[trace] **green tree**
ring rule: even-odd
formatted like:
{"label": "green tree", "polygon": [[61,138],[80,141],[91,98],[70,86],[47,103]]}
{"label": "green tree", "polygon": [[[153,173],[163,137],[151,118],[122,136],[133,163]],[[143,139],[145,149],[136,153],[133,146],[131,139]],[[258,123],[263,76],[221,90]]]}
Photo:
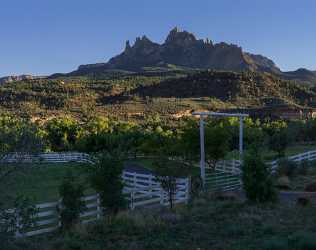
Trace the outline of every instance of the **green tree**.
{"label": "green tree", "polygon": [[66,151],[74,149],[75,145],[80,137],[82,133],[82,130],[77,121],[73,120],[69,118],[57,118],[50,120],[46,125],[45,129],[46,133],[46,137],[53,151]]}
{"label": "green tree", "polygon": [[122,192],[123,188],[122,178],[121,178],[123,167],[123,162],[121,157],[111,155],[107,154],[102,154],[95,165],[91,166],[90,177],[91,184],[94,189],[99,193],[102,207],[112,214],[116,214],[120,209],[126,206],[125,198]]}
{"label": "green tree", "polygon": [[259,149],[255,147],[251,147],[245,155],[242,166],[242,175],[243,187],[245,191],[247,197],[250,201],[257,202],[263,202],[274,201],[276,197],[276,193],[274,188],[270,169],[264,162],[259,152]]}
{"label": "green tree", "polygon": [[81,199],[84,195],[84,189],[83,185],[76,183],[73,173],[69,171],[66,174],[62,183],[59,188],[59,192],[61,199],[61,206],[57,209],[60,215],[62,230],[65,231],[69,230],[72,226],[79,222],[80,215],[84,210],[85,206],[85,202]]}
{"label": "green tree", "polygon": [[282,129],[278,131],[275,131],[269,138],[269,148],[274,151],[278,153],[278,157],[284,157],[285,153],[285,151],[289,143],[289,140],[288,135],[286,129]]}

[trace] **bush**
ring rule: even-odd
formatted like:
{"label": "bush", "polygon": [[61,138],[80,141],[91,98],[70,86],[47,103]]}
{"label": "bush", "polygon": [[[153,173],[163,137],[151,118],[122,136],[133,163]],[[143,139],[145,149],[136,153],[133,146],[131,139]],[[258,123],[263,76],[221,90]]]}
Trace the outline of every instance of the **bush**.
{"label": "bush", "polygon": [[289,249],[289,245],[288,244],[287,239],[283,239],[275,237],[276,238],[272,238],[265,241],[264,246],[264,250],[287,250]]}
{"label": "bush", "polygon": [[316,182],[312,182],[312,183],[307,184],[304,189],[304,191],[309,192],[316,192]]}
{"label": "bush", "polygon": [[123,168],[123,162],[118,158],[108,155],[102,155],[99,159],[96,165],[91,166],[91,174],[90,179],[92,187],[99,193],[101,202],[101,206],[112,214],[116,214],[120,209],[126,207],[126,202],[122,193],[123,189],[123,185],[121,177],[122,172]]}
{"label": "bush", "polygon": [[288,190],[291,189],[290,182],[289,178],[286,176],[282,176],[278,178],[276,184],[277,187],[284,190]]}
{"label": "bush", "polygon": [[303,231],[301,231],[294,234],[289,238],[289,242],[291,246],[293,246],[294,249],[301,250],[315,250],[316,248],[316,233],[309,232]]}
{"label": "bush", "polygon": [[291,178],[295,175],[297,168],[297,164],[295,162],[291,161],[286,158],[283,158],[278,161],[278,165],[277,172],[278,176],[286,176],[290,178]]}
{"label": "bush", "polygon": [[84,187],[80,184],[76,184],[73,174],[70,172],[68,172],[65,177],[62,184],[59,188],[59,192],[61,197],[61,205],[58,209],[60,216],[62,229],[63,231],[68,230],[75,224],[79,221],[80,213],[84,211],[85,206],[85,202],[81,200],[84,194]]}
{"label": "bush", "polygon": [[289,143],[289,139],[287,133],[285,129],[281,129],[281,130],[274,132],[269,138],[269,148],[274,151],[277,152],[279,157],[283,157],[285,155],[285,151]]}
{"label": "bush", "polygon": [[262,202],[275,201],[276,197],[276,193],[274,188],[270,169],[268,167],[264,162],[256,147],[252,147],[245,155],[244,160],[242,167],[242,174],[243,186],[246,193],[247,198],[251,201],[256,202]]}
{"label": "bush", "polygon": [[301,175],[307,175],[309,170],[311,166],[310,162],[308,160],[304,160],[302,161],[301,161],[297,169],[298,170],[298,174]]}

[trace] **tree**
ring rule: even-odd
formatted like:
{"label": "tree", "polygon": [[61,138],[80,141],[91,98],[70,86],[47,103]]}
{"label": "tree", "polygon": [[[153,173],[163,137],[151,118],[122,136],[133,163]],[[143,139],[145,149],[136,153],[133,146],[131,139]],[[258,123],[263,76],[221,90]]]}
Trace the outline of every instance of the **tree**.
{"label": "tree", "polygon": [[90,177],[91,184],[94,189],[99,193],[101,202],[101,206],[112,214],[116,214],[120,209],[126,206],[125,198],[122,192],[123,190],[123,185],[121,177],[122,172],[123,168],[123,163],[122,158],[116,155],[102,154],[95,165],[91,166]]}
{"label": "tree", "polygon": [[282,157],[285,155],[285,151],[289,143],[289,140],[288,135],[286,129],[280,129],[282,130],[275,131],[269,138],[269,148],[274,151],[278,153],[278,157]]}
{"label": "tree", "polygon": [[62,230],[66,231],[70,229],[73,225],[79,222],[80,215],[83,211],[85,207],[85,202],[81,199],[84,194],[84,189],[83,185],[76,183],[72,172],[67,172],[61,185],[59,188],[59,192],[61,199],[61,206],[57,208],[60,215]]}
{"label": "tree", "polygon": [[153,163],[156,177],[157,181],[161,184],[161,186],[168,194],[168,200],[170,208],[171,210],[173,207],[174,201],[174,197],[177,192],[177,178],[187,176],[187,172],[185,167],[182,163],[177,161],[171,160],[163,156],[158,159]]}
{"label": "tree", "polygon": [[274,189],[271,173],[271,171],[268,167],[264,162],[261,156],[257,147],[251,147],[245,155],[244,160],[242,166],[242,176],[243,186],[247,197],[250,201],[257,202],[261,202],[274,201],[276,197],[276,193]]}
{"label": "tree", "polygon": [[214,169],[216,165],[217,162],[225,156],[228,151],[229,147],[229,141],[230,139],[229,134],[226,128],[218,126],[211,126],[207,125],[205,128],[205,154],[206,162],[210,167]]}
{"label": "tree", "polygon": [[46,125],[45,132],[46,130],[46,137],[53,151],[64,151],[71,150],[74,148],[77,141],[80,137],[82,132],[82,130],[79,125],[76,121],[69,118],[57,118],[50,120]]}

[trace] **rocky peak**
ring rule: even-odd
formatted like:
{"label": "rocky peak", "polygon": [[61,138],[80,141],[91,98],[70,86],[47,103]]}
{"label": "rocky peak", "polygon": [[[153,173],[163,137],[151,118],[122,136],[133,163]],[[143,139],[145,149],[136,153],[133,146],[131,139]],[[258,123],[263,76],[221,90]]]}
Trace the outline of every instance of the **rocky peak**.
{"label": "rocky peak", "polygon": [[187,46],[191,44],[196,42],[197,40],[193,34],[186,31],[181,31],[176,27],[170,31],[169,34],[166,39],[165,43],[166,45],[170,44]]}

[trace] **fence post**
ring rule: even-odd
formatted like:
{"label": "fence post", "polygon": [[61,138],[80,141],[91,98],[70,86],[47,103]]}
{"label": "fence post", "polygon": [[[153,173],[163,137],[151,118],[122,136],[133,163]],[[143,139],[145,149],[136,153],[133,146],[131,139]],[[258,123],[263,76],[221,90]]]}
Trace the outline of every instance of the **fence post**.
{"label": "fence post", "polygon": [[162,187],[160,185],[160,204],[163,205],[164,203],[164,191]]}
{"label": "fence post", "polygon": [[152,173],[149,177],[149,183],[150,181],[149,186],[150,199],[151,198],[153,197],[152,191],[154,190],[152,190],[153,178]]}
{"label": "fence post", "polygon": [[134,208],[134,187],[132,191],[130,194],[130,209],[133,210],[134,210],[135,206]]}
{"label": "fence post", "polygon": [[[60,215],[60,213],[58,213],[58,227],[60,228],[62,225]],[[61,208],[61,204],[62,200],[60,199],[59,198],[58,203],[57,205],[59,209]]]}
{"label": "fence post", "polygon": [[97,194],[97,219],[100,219],[101,215],[100,199],[100,196],[101,195]]}
{"label": "fence post", "polygon": [[18,211],[15,209],[14,214],[15,212],[16,220],[16,228],[15,237],[20,238],[18,237],[22,237],[22,234],[20,230],[21,230],[20,220],[20,216]]}
{"label": "fence post", "polygon": [[188,177],[186,180],[186,190],[185,188],[186,192],[186,198],[185,203],[188,204],[190,197],[190,188],[191,184],[190,186],[191,181],[191,177]]}

